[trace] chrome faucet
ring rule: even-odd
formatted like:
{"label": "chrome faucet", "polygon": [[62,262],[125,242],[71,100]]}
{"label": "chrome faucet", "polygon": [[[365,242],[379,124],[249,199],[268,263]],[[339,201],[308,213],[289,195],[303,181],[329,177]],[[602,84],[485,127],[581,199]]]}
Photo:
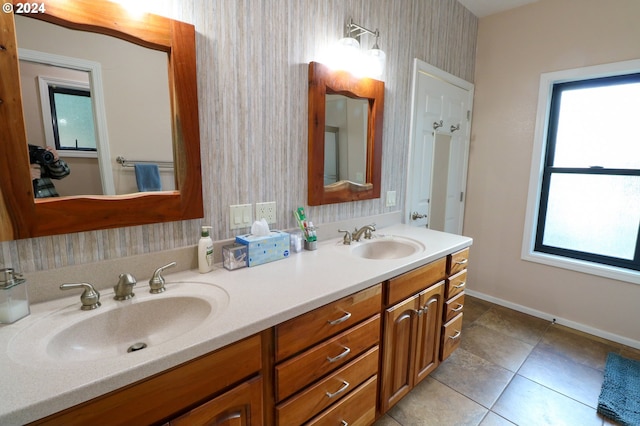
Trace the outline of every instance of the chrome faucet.
{"label": "chrome faucet", "polygon": [[176,262],[175,261],[170,263],[155,270],[152,277],[149,281],[150,293],[154,294],[161,293],[165,291],[165,281],[161,274],[165,269],[175,266]]}
{"label": "chrome faucet", "polygon": [[346,245],[350,245],[352,241],[352,235],[350,231],[341,229],[338,229],[338,232],[342,232],[344,233],[343,240],[343,244]]}
{"label": "chrome faucet", "polygon": [[99,300],[100,296],[99,292],[89,283],[66,283],[68,284],[63,284],[58,287],[62,290],[81,288],[85,289],[84,290],[80,297],[82,305],[80,310],[92,310],[97,308],[102,305]]}
{"label": "chrome faucet", "polygon": [[114,290],[115,294],[114,299],[119,301],[124,300],[130,299],[134,296],[133,289],[137,282],[135,278],[131,274],[125,273],[127,274],[120,274],[118,283],[114,286]]}
{"label": "chrome faucet", "polygon": [[359,229],[356,228],[352,234],[352,240],[355,241],[360,241],[362,234],[364,234],[364,238],[367,239],[371,239],[372,235],[372,232],[376,230],[375,225],[376,224],[369,224],[371,225],[366,225]]}

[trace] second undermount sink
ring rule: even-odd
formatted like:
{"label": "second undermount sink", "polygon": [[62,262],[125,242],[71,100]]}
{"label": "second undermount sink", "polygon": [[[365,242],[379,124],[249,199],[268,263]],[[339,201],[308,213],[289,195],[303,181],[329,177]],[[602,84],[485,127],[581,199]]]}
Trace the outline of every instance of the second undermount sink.
{"label": "second undermount sink", "polygon": [[130,300],[119,302],[112,299],[112,294],[102,294],[102,307],[92,311],[81,311],[79,302],[71,306],[67,306],[40,319],[16,336],[10,344],[9,353],[16,361],[30,363],[45,363],[52,362],[60,366],[70,362],[103,360],[127,355],[131,352],[163,344],[188,335],[217,316],[228,304],[228,294],[219,287],[203,283],[176,283],[167,285],[167,291],[161,294],[149,294],[146,288],[136,288],[136,296]]}
{"label": "second undermount sink", "polygon": [[352,243],[351,254],[366,259],[398,259],[410,256],[416,253],[423,251],[425,248],[423,244],[410,238],[395,236],[382,236],[359,242]]}

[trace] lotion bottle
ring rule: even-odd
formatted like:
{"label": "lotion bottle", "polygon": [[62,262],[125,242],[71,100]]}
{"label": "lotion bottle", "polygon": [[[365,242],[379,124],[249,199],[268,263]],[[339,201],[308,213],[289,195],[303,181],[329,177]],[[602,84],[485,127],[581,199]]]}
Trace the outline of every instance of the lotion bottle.
{"label": "lotion bottle", "polygon": [[200,273],[206,273],[212,271],[213,259],[213,242],[210,236],[210,232],[211,226],[202,226],[201,237],[198,243],[198,268]]}

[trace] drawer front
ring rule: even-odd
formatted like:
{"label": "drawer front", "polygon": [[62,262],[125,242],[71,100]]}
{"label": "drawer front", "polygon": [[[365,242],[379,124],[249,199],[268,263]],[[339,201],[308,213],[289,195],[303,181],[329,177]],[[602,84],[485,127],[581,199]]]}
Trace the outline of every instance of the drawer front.
{"label": "drawer front", "polygon": [[469,248],[467,248],[450,255],[447,270],[448,275],[452,275],[463,270],[467,268],[467,266],[469,259]]}
{"label": "drawer front", "polygon": [[463,292],[445,302],[444,317],[444,323],[447,323],[457,315],[463,311],[464,305],[464,301],[465,293]]}
{"label": "drawer front", "polygon": [[276,407],[277,425],[296,425],[301,424],[319,413],[323,410],[347,395],[368,379],[376,374],[378,367],[378,358],[379,350],[377,345],[352,362],[284,403]]}
{"label": "drawer front", "polygon": [[311,426],[330,425],[368,426],[374,423],[376,411],[376,399],[377,377],[374,376],[345,398],[305,425]]}
{"label": "drawer front", "polygon": [[391,279],[387,283],[387,291],[386,306],[392,305],[413,295],[446,278],[446,270],[447,258],[445,257],[423,266]]}
{"label": "drawer front", "polygon": [[276,401],[281,401],[330,372],[335,370],[346,364],[363,352],[379,343],[380,325],[380,313],[370,319],[314,347],[299,355],[276,366],[275,370],[276,382]]}
{"label": "drawer front", "polygon": [[441,349],[441,361],[444,361],[460,344],[462,333],[462,320],[463,314],[461,313],[443,326]]}
{"label": "drawer front", "polygon": [[277,326],[276,331],[276,361],[278,362],[348,328],[381,311],[382,284],[378,284],[372,287],[302,315]]}
{"label": "drawer front", "polygon": [[450,299],[464,291],[466,287],[467,275],[467,271],[463,269],[463,271],[451,277],[447,281],[445,299]]}

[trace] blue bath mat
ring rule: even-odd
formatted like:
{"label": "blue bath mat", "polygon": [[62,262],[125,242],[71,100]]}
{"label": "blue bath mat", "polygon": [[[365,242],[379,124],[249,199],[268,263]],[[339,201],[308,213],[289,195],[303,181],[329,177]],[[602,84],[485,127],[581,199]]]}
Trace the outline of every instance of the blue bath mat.
{"label": "blue bath mat", "polygon": [[622,425],[640,425],[640,361],[633,360],[622,357],[614,353],[609,353],[607,359],[604,374],[604,379],[599,398],[597,411],[601,414],[618,422]]}

